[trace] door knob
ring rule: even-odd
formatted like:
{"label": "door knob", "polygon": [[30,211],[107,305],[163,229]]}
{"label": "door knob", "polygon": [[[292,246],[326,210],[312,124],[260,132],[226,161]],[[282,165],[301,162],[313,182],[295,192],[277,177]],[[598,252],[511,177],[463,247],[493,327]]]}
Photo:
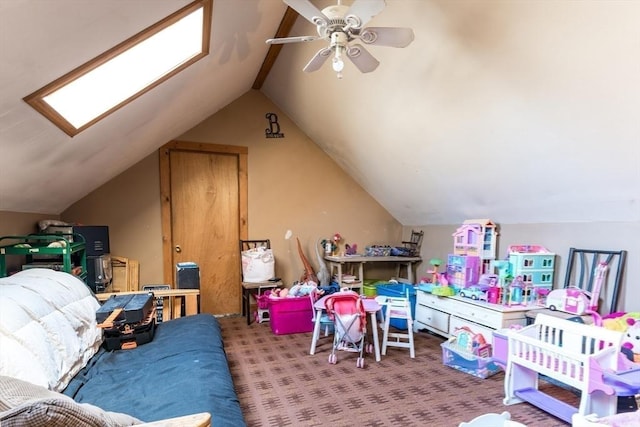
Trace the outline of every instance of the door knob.
{"label": "door knob", "polygon": [[176,245],[175,247],[175,251],[178,253],[182,252],[181,251],[181,249],[180,245]]}

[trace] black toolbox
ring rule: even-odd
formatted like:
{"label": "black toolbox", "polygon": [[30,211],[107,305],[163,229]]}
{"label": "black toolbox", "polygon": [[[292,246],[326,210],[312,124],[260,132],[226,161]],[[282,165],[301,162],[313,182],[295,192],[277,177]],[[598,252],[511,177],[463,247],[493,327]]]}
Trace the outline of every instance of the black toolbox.
{"label": "black toolbox", "polygon": [[96,311],[96,319],[98,323],[102,323],[117,309],[122,309],[122,312],[115,320],[121,323],[125,323],[129,324],[138,323],[144,320],[152,309],[153,305],[153,293],[149,292],[144,294],[135,294],[113,295]]}
{"label": "black toolbox", "polygon": [[150,342],[153,338],[156,326],[155,311],[153,300],[153,293],[140,294],[116,295],[110,297],[96,312],[96,319],[99,325],[104,331],[104,338],[103,345],[108,350],[129,349]]}

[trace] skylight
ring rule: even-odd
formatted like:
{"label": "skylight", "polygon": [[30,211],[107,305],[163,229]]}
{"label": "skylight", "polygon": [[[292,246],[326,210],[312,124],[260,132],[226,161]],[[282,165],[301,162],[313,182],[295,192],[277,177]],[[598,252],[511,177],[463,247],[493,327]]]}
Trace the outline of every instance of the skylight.
{"label": "skylight", "polygon": [[146,29],[124,42],[23,99],[55,124],[68,135],[73,136],[110,114],[208,54],[211,25],[211,10],[212,0],[197,0],[159,22]]}

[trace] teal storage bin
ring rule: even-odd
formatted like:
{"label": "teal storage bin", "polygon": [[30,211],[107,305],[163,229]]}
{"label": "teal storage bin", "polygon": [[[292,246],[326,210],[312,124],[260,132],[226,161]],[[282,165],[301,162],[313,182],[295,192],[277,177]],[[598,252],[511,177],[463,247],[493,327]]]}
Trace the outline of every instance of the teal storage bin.
{"label": "teal storage bin", "polygon": [[[411,308],[412,318],[415,319],[416,293],[416,288],[410,284],[400,283],[398,284],[387,284],[377,287],[377,293],[379,296],[400,297],[406,297],[407,290],[408,291]],[[391,319],[390,325],[397,329],[404,330],[408,330],[407,321],[403,319]],[[386,307],[383,307],[383,312],[386,316]]]}

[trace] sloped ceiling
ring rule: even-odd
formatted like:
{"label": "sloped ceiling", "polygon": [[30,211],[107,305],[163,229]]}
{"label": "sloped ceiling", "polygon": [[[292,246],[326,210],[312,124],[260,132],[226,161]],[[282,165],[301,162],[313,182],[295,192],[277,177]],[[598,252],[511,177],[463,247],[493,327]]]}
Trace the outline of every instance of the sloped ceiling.
{"label": "sloped ceiling", "polygon": [[191,67],[75,137],[70,138],[22,101],[23,97],[130,37],[164,17],[188,4],[191,0],[133,0],[129,1],[75,0],[0,0],[0,210],[24,212],[57,213],[128,168],[170,140],[182,134],[249,90],[267,52],[266,38],[272,37],[287,7],[279,0],[214,0],[210,54]]}
{"label": "sloped ceiling", "polygon": [[[640,2],[620,0],[601,1],[387,0],[387,8],[368,24],[374,26],[406,26],[414,28],[415,41],[405,49],[370,47],[370,52],[382,62],[376,71],[363,75],[347,62],[343,79],[338,80],[328,64],[316,73],[302,73],[303,66],[324,43],[320,41],[284,46],[261,90],[404,225],[451,224],[472,217],[488,217],[503,223],[610,221],[640,221]],[[279,0],[214,0],[211,54],[195,65],[74,138],[66,136],[23,102],[21,98],[189,2],[178,0],[85,1],[3,0],[0,4],[0,210],[57,213],[170,140],[178,136],[250,89],[268,49],[263,40],[273,36],[287,6]],[[316,34],[314,27],[299,17],[290,35]],[[331,1],[313,0],[319,8]]]}

